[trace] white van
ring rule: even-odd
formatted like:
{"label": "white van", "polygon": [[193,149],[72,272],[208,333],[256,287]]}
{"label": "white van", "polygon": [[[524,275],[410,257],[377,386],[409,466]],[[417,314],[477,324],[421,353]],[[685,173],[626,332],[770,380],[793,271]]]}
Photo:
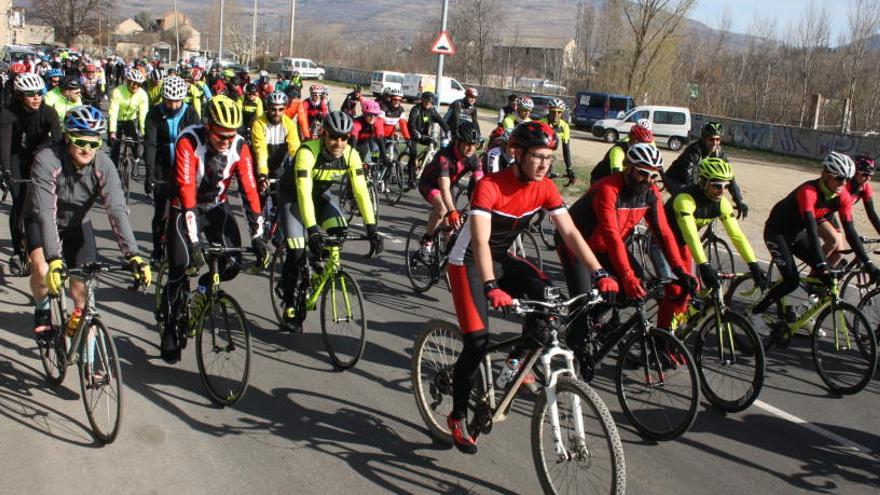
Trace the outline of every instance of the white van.
{"label": "white van", "polygon": [[371,75],[370,91],[376,96],[380,96],[386,88],[394,88],[402,90],[402,85],[404,81],[404,74],[399,72],[389,71],[374,71]]}
{"label": "white van", "polygon": [[281,72],[289,76],[295,71],[299,72],[302,79],[324,79],[325,69],[318,67],[315,62],[309,59],[286,57],[282,59],[282,65]]}
{"label": "white van", "polygon": [[[404,98],[409,102],[413,102],[419,98],[422,92],[429,91],[436,93],[436,75],[424,74],[405,74],[402,89]],[[453,78],[444,76],[443,81],[440,104],[449,104],[464,97],[465,89],[463,85]]]}
{"label": "white van", "polygon": [[691,116],[688,108],[682,107],[654,106],[638,106],[626,113],[620,112],[617,119],[604,119],[596,121],[592,128],[592,134],[610,143],[616,142],[621,134],[628,134],[632,126],[642,119],[646,119],[651,123],[656,143],[665,140],[670,150],[675,151],[680,149],[687,143],[691,125]]}

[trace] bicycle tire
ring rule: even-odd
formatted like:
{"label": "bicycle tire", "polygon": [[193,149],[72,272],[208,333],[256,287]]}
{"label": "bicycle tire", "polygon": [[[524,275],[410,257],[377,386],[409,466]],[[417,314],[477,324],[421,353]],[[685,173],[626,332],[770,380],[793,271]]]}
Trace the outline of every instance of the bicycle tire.
{"label": "bicycle tire", "polygon": [[164,320],[164,316],[162,310],[162,300],[164,295],[166,280],[169,268],[169,264],[167,261],[163,261],[160,265],[156,273],[155,283],[154,304],[154,315],[158,324],[161,324]]}
{"label": "bicycle tire", "polygon": [[67,316],[62,314],[59,298],[50,298],[51,309],[50,332],[47,340],[41,337],[36,338],[41,361],[47,381],[53,386],[58,386],[63,382],[66,375],[67,366],[66,357],[66,338],[65,329]]}
{"label": "bicycle tire", "polygon": [[350,223],[354,217],[356,206],[349,180],[347,175],[344,175],[340,182],[339,191],[337,196],[341,210],[345,216],[347,223]]}
{"label": "bicycle tire", "polygon": [[388,167],[385,179],[385,191],[384,191],[386,200],[390,206],[396,205],[401,199],[404,193],[404,182],[401,162],[395,159]]}
{"label": "bicycle tire", "polygon": [[[732,250],[726,240],[720,238],[717,235],[703,243],[704,251],[707,257],[707,261],[720,273],[736,273],[736,267]],[[725,280],[721,280],[722,287],[729,281]]]}
{"label": "bicycle tire", "polygon": [[[123,413],[123,405],[124,389],[120,363],[114,341],[104,324],[98,318],[92,318],[90,328],[83,333],[78,367],[82,401],[94,435],[101,443],[108,444],[114,441],[120,429]],[[101,397],[108,397],[108,403],[106,407],[99,404]]]}
{"label": "bicycle tire", "polygon": [[427,228],[427,222],[423,221],[416,221],[411,227],[407,237],[405,248],[405,258],[407,270],[407,275],[414,290],[418,293],[422,293],[428,290],[439,281],[439,264],[438,260],[440,247],[435,240],[433,251],[428,257],[426,261],[420,252],[421,246],[421,239]]}
{"label": "bicycle tire", "polygon": [[[814,364],[820,377],[829,389],[841,395],[852,395],[864,389],[871,380],[877,368],[876,336],[864,314],[856,307],[844,301],[837,301],[823,309],[816,318],[812,333],[812,351]],[[823,324],[828,316],[839,309],[852,315],[843,319],[846,323],[843,346],[840,346],[840,337],[836,331],[836,317],[832,317],[832,325],[829,327]],[[833,357],[841,354],[834,350],[849,351],[843,359],[854,365],[855,371],[841,371],[839,377],[837,369],[845,366],[833,366]],[[850,380],[842,380],[849,376]]]}
{"label": "bicycle tire", "polygon": [[290,331],[293,329],[286,320],[285,315],[286,310],[281,283],[283,272],[283,268],[286,258],[286,247],[278,247],[273,254],[269,267],[269,280],[270,296],[274,314],[281,330]]}
{"label": "bicycle tire", "polygon": [[[234,404],[242,398],[248,387],[251,354],[250,331],[245,314],[238,303],[229,295],[221,291],[215,297],[214,301],[207,303],[198,318],[199,323],[196,335],[197,361],[201,381],[210,399],[218,405],[227,406]],[[212,378],[208,368],[207,357],[213,357],[224,360],[221,368],[225,369],[230,360],[229,355],[233,353],[243,359],[243,363],[233,378]],[[230,312],[234,313],[240,324],[238,329],[230,328]],[[213,323],[217,317],[223,318],[224,324],[222,329],[216,328]],[[206,324],[211,324],[211,328],[205,328]],[[212,346],[206,349],[206,344]]]}
{"label": "bicycle tire", "polygon": [[[539,246],[534,234],[527,230],[521,231],[511,247],[511,250],[513,255],[524,259],[538,268],[539,271],[543,271],[543,257]],[[520,250],[520,243],[522,247]]]}
{"label": "bicycle tire", "polygon": [[[567,451],[572,455],[567,459],[560,459],[555,449],[555,442],[552,432],[552,424],[545,423],[550,408],[545,394],[539,394],[536,399],[531,424],[531,441],[533,461],[544,493],[554,494],[587,492],[620,495],[625,494],[626,471],[624,454],[618,430],[606,405],[595,391],[584,382],[564,376],[557,381],[555,389],[557,410],[567,402],[561,398],[567,393],[578,397],[582,414],[586,410],[591,414],[583,427],[590,442],[574,446],[570,445],[577,437],[576,428],[569,428],[568,434],[560,432]],[[566,469],[562,477],[567,489],[553,482],[551,471],[575,462],[575,474]],[[563,417],[569,418],[573,415],[559,412],[560,424]],[[581,477],[579,468],[585,471]]]}
{"label": "bicycle tire", "polygon": [[[375,225],[376,223],[378,225],[380,216],[379,213],[379,199],[378,192],[374,183],[369,181],[368,186],[368,192],[370,196],[370,199],[373,209]],[[360,216],[359,208],[356,210]],[[357,208],[357,205],[354,206]]]}
{"label": "bicycle tire", "polygon": [[[723,330],[716,325],[716,318],[714,314],[705,320],[698,330],[694,345],[693,356],[697,365],[703,394],[714,407],[722,412],[733,413],[745,410],[757,399],[763,386],[765,371],[765,357],[760,337],[746,318],[740,314],[727,310],[721,316],[722,325],[728,326],[730,334],[723,335]],[[732,380],[738,381],[740,386],[736,387]]]}
{"label": "bicycle tire", "polygon": [[[724,302],[728,309],[741,315],[747,315],[751,314],[753,308],[761,299],[766,292],[756,288],[751,274],[744,274],[731,281],[726,290],[724,296]],[[772,336],[772,332],[769,326],[765,325],[761,328],[753,328],[761,341],[765,354],[773,347],[774,343]],[[768,270],[768,286],[772,283],[769,278],[772,271]],[[778,307],[778,305],[774,304],[772,306]]]}
{"label": "bicycle tire", "polygon": [[859,291],[856,297],[860,302],[871,290],[870,277],[859,266],[859,268],[848,273],[840,285],[840,298],[846,300],[847,291],[848,291],[850,287]]}
{"label": "bicycle tire", "polygon": [[[617,392],[624,414],[640,435],[647,439],[658,441],[669,440],[684,434],[694,422],[699,404],[700,392],[699,378],[693,358],[685,345],[667,331],[653,328],[646,333],[640,331],[633,334],[620,349],[615,378]],[[675,395],[686,398],[685,409],[674,419],[664,410],[665,406],[657,405],[650,411],[634,407],[639,399],[646,403],[653,400],[655,391],[672,392],[675,388]],[[658,423],[668,425],[665,429],[649,425],[647,420],[654,416],[659,417]],[[633,378],[629,379],[624,375],[626,371],[635,371]],[[672,359],[668,356],[674,356],[681,364],[672,364]],[[663,385],[655,388],[655,381]],[[639,392],[648,392],[646,397]],[[670,384],[675,377],[675,385]],[[630,382],[637,386],[629,387]]]}
{"label": "bicycle tire", "polygon": [[[364,306],[362,293],[358,284],[354,277],[347,272],[339,270],[333,276],[325,285],[321,298],[321,323],[322,337],[329,357],[333,365],[338,369],[342,370],[349,369],[356,365],[363,354],[366,342],[367,318]],[[339,322],[352,324],[334,331],[331,325]],[[339,317],[340,312],[344,312],[344,316]]]}
{"label": "bicycle tire", "polygon": [[541,210],[532,225],[534,229],[538,234],[547,249],[552,250],[556,250],[555,236],[556,230],[555,225],[543,209]]}
{"label": "bicycle tire", "polygon": [[657,273],[650,255],[650,246],[651,240],[649,232],[644,232],[634,231],[626,241],[625,244],[627,249],[632,255],[636,262],[640,264],[644,271],[644,278],[648,280],[657,278]]}

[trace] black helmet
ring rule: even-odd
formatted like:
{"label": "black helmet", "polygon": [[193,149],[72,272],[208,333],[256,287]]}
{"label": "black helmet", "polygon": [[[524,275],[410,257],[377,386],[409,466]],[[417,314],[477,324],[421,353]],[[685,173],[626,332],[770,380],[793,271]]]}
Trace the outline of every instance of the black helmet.
{"label": "black helmet", "polygon": [[429,91],[424,91],[421,96],[421,100],[424,102],[428,102],[433,103],[435,100],[435,96],[433,92]]}
{"label": "black helmet", "polygon": [[704,138],[712,136],[721,136],[723,132],[722,125],[720,122],[709,122],[703,126],[701,130],[701,137]]}
{"label": "black helmet", "polygon": [[558,147],[558,140],[554,131],[547,123],[536,121],[530,121],[519,125],[515,128],[510,137],[510,142],[516,146],[525,150],[535,147],[547,147],[554,150]]}
{"label": "black helmet", "polygon": [[519,97],[515,94],[512,93],[508,95],[507,98],[508,103],[512,103]]}
{"label": "black helmet", "polygon": [[353,126],[353,122],[349,114],[339,111],[332,111],[325,116],[323,122],[323,128],[333,134],[340,135],[346,135],[351,133]]}
{"label": "black helmet", "polygon": [[60,85],[61,89],[70,90],[81,89],[80,79],[76,76],[70,75],[65,77],[61,80]]}
{"label": "black helmet", "polygon": [[463,142],[471,144],[476,144],[480,143],[481,139],[480,133],[476,126],[471,122],[461,122],[452,135],[457,142]]}

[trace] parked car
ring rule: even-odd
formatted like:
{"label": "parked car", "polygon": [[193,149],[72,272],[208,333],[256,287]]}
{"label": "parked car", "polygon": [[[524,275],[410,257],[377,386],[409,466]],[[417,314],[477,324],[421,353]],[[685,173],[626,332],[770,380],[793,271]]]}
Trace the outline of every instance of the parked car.
{"label": "parked car", "polygon": [[5,72],[9,70],[9,66],[15,62],[24,58],[28,55],[32,55],[37,59],[37,51],[32,47],[24,45],[7,45],[2,47],[2,52],[0,52],[0,71]]}
{"label": "parked car", "polygon": [[[549,102],[552,97],[539,95],[531,95],[530,97],[534,103],[534,107],[530,114],[532,119],[539,119],[547,117],[549,112]],[[563,115],[563,120],[569,121],[571,111],[567,110]]]}
{"label": "parked car", "polygon": [[[427,91],[436,92],[436,76],[428,74],[406,74],[403,79],[402,88],[403,95],[406,100],[411,103],[419,99],[422,92]],[[444,76],[440,97],[441,99],[440,104],[448,104],[464,97],[465,90],[463,85],[453,78]]]}
{"label": "parked car", "polygon": [[576,128],[590,130],[596,121],[611,118],[617,118],[620,112],[628,113],[635,106],[633,98],[628,96],[610,94],[606,93],[581,91],[577,93],[575,100],[575,106],[572,119],[572,123]]}
{"label": "parked car", "polygon": [[522,77],[517,81],[517,86],[521,88],[525,88],[534,93],[540,93],[563,94],[567,91],[567,88],[548,79],[542,79]]}
{"label": "parked car", "polygon": [[691,125],[691,116],[688,108],[682,107],[654,106],[639,106],[617,119],[605,119],[597,121],[592,128],[592,134],[596,137],[601,138],[609,143],[617,141],[621,134],[628,134],[632,126],[642,119],[646,119],[651,122],[656,143],[664,139],[670,150],[676,151],[680,149],[687,143]]}
{"label": "parked car", "polygon": [[379,96],[387,88],[394,88],[402,90],[402,86],[404,81],[404,74],[399,72],[389,71],[376,71],[371,74],[370,90],[374,96]]}
{"label": "parked car", "polygon": [[317,66],[315,62],[310,59],[302,58],[285,57],[282,60],[281,72],[287,76],[289,76],[295,71],[299,72],[302,79],[314,79],[323,80],[325,75],[325,69]]}

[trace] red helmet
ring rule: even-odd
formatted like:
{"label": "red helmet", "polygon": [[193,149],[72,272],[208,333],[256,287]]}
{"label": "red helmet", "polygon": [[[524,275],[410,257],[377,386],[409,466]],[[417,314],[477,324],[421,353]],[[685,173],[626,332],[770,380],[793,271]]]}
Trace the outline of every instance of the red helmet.
{"label": "red helmet", "polygon": [[94,72],[97,70],[95,65],[91,64],[87,64],[89,65],[86,65],[85,70],[87,72]]}
{"label": "red helmet", "polygon": [[470,87],[465,90],[465,97],[471,97],[476,98],[480,95],[477,89],[472,87]]}
{"label": "red helmet", "polygon": [[226,90],[226,86],[225,82],[221,79],[219,79],[212,85],[211,89],[214,94],[218,94],[222,93]]}
{"label": "red helmet", "polygon": [[875,160],[864,154],[860,154],[853,157],[853,160],[855,164],[857,171],[862,172],[874,173],[876,166]]}
{"label": "red helmet", "polygon": [[654,141],[653,132],[639,125],[633,125],[629,132],[629,141],[632,143],[650,143]]}
{"label": "red helmet", "polygon": [[558,142],[556,134],[552,128],[547,123],[539,121],[530,121],[519,125],[514,129],[510,137],[510,142],[517,147],[524,149],[528,149],[536,147],[546,147],[554,150],[558,147]]}
{"label": "red helmet", "polygon": [[12,64],[9,67],[10,72],[14,74],[21,74],[27,71],[27,67],[22,63],[20,62],[16,62]]}

